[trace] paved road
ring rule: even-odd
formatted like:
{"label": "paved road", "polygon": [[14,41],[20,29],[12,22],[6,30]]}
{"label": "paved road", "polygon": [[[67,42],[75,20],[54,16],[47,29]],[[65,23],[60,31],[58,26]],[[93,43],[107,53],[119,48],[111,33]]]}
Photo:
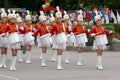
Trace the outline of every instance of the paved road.
{"label": "paved road", "polygon": [[66,69],[62,70],[56,70],[56,62],[52,62],[50,61],[50,57],[52,53],[52,51],[50,50],[48,50],[46,64],[47,62],[47,67],[41,67],[41,61],[39,59],[39,52],[40,52],[39,48],[34,47],[32,53],[32,64],[26,64],[25,61],[25,53],[23,56],[24,58],[24,62],[22,63],[17,63],[16,67],[17,69],[17,71],[9,71],[10,57],[9,59],[10,54],[9,52],[7,63],[8,68],[6,69],[4,69],[0,68],[0,80],[120,80],[120,52],[104,52],[103,57],[103,62],[104,70],[97,70],[95,66],[96,66],[96,60],[97,58],[95,52],[83,52],[83,66],[78,66],[76,65],[77,61],[77,53],[74,51],[71,52],[70,59],[70,64],[65,64],[64,61],[64,56],[66,55],[63,55],[63,63],[62,63],[64,68]]}

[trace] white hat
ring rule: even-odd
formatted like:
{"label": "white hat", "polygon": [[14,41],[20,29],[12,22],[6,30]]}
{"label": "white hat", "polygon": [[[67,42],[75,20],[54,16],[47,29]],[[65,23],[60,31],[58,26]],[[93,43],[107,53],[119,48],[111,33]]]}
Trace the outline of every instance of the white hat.
{"label": "white hat", "polygon": [[69,16],[65,10],[64,13],[64,17],[63,15],[64,20],[69,19]]}
{"label": "white hat", "polygon": [[7,19],[7,14],[4,9],[2,9],[1,18],[2,18],[6,17]]}
{"label": "white hat", "polygon": [[97,14],[99,13],[96,11],[95,12],[96,16],[94,17],[95,23],[97,20],[101,20],[101,16]]}
{"label": "white hat", "polygon": [[8,19],[11,19],[12,15],[10,10],[8,8]]}
{"label": "white hat", "polygon": [[56,21],[55,20],[55,18],[52,13],[50,19],[49,17],[50,22]]}
{"label": "white hat", "polygon": [[11,15],[11,19],[14,18],[16,19],[17,17],[15,13],[15,10],[13,10]]}
{"label": "white hat", "polygon": [[31,20],[32,20],[31,15],[29,15],[29,11],[27,9],[27,14],[25,18],[26,21]]}
{"label": "white hat", "polygon": [[79,21],[83,21],[83,14],[82,16],[83,11],[81,10],[79,10],[78,13],[79,13],[77,17],[78,22]]}
{"label": "white hat", "polygon": [[20,17],[18,13],[16,14],[17,16],[17,23],[19,23],[23,21],[21,17]]}
{"label": "white hat", "polygon": [[55,14],[56,18],[61,18],[62,16],[62,14],[59,9],[59,6],[56,7],[57,11]]}
{"label": "white hat", "polygon": [[41,21],[45,21],[46,19],[46,17],[43,11],[40,11],[39,21],[40,20]]}

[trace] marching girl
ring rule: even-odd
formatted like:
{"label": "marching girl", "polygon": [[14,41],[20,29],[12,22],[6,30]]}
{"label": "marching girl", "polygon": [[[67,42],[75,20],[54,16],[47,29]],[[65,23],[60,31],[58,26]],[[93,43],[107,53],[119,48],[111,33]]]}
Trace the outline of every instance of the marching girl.
{"label": "marching girl", "polygon": [[[55,15],[56,16],[56,23],[53,25],[54,26],[53,29],[51,30],[51,33],[53,35],[55,34],[55,42],[53,43],[53,47],[54,49],[57,49],[57,55],[59,56],[57,57],[57,68],[58,70],[61,70],[65,68],[62,67],[61,62],[62,61],[62,54],[64,49],[65,50],[66,49],[66,41],[67,41],[66,36],[64,32],[65,32],[65,29],[62,22],[62,13],[60,12],[59,7],[57,7],[57,11]],[[58,38],[59,37],[61,36],[61,38]],[[57,38],[58,38],[58,39]],[[62,41],[62,42],[61,42]]]}
{"label": "marching girl", "polygon": [[[73,44],[69,39],[69,37],[71,37],[72,32],[71,34],[72,29],[72,25],[70,23],[69,18],[70,20],[68,13],[67,15],[66,11],[64,11],[64,17],[63,15],[64,20],[64,24],[65,30],[67,37],[67,39],[66,46],[67,44],[66,49],[66,56],[65,63],[68,64],[69,64],[69,60],[70,50],[70,46],[73,46]],[[72,38],[75,39],[75,38],[76,37]],[[74,36],[74,35],[73,34],[73,36]]]}
{"label": "marching girl", "polygon": [[[38,43],[38,46],[40,46],[42,50],[42,65],[41,63],[42,67],[45,67],[46,65],[45,61],[45,57],[47,52],[47,47],[50,47],[50,34],[48,30],[48,27],[46,25],[46,15],[45,17],[44,12],[42,12],[42,13],[39,17],[40,22],[37,24],[36,29],[37,30],[34,34],[34,36],[37,36],[39,33],[40,37],[39,36],[40,39]],[[43,39],[47,38],[46,39],[46,40]]]}
{"label": "marching girl", "polygon": [[21,48],[18,52],[18,60],[19,62],[23,62],[22,55],[23,53],[22,48],[23,44],[24,46],[23,35],[25,32],[21,30],[24,30],[23,24],[23,20],[22,19],[19,15],[18,13],[17,15],[17,25],[20,29],[22,33],[23,34],[20,34],[22,40],[21,43]]}
{"label": "marching girl", "polygon": [[4,9],[2,9],[1,18],[2,21],[0,23],[0,42],[1,56],[1,60],[0,67],[3,68],[1,67],[6,68],[6,66],[7,68],[6,63],[7,49],[8,45],[7,43],[4,43],[4,38],[7,38],[4,36],[5,34],[4,30],[6,30],[8,22],[7,18],[7,14]]}
{"label": "marching girl", "polygon": [[[16,14],[15,14],[15,10],[13,10],[13,13],[9,15],[9,24],[8,24],[8,27],[7,27],[5,32],[8,33],[8,37],[11,36],[11,38],[9,38],[10,39],[10,42],[14,39],[14,40],[17,40],[17,42],[16,43],[9,43],[9,46],[10,46],[12,53],[12,59],[11,60],[10,70],[14,71],[14,70],[16,70],[15,65],[16,64],[16,60],[17,60],[17,53],[20,48],[20,37],[18,36],[19,35],[18,33],[19,33],[19,27],[16,25]],[[15,37],[14,35],[17,35],[17,37]],[[11,38],[13,39],[11,40]],[[19,41],[18,41],[19,38]],[[13,37],[13,38],[12,37]]]}
{"label": "marching girl", "polygon": [[[77,18],[77,22],[76,27],[75,25],[72,31],[75,35],[76,39],[76,40],[74,44],[75,47],[77,47],[78,55],[78,60],[77,65],[83,65],[82,62],[82,56],[83,48],[87,46],[86,45],[87,39],[86,34],[88,34],[88,30],[83,26],[82,25],[83,19],[82,10],[80,10],[78,15]],[[80,42],[77,38],[77,36],[80,36],[78,35],[84,34],[85,32],[86,42],[84,39]],[[82,41],[83,41],[83,42],[82,43]]]}
{"label": "marching girl", "polygon": [[[50,29],[50,33],[51,31],[54,27],[55,22],[55,18],[52,13],[50,19],[49,17],[50,22],[49,31]],[[51,59],[51,61],[55,62],[56,60],[57,50],[53,48],[52,51],[53,51]],[[54,39],[53,39],[55,35],[54,35],[50,38],[52,38],[52,45],[54,43]]]}
{"label": "marching girl", "polygon": [[[100,14],[99,16],[96,10],[96,15],[94,19],[96,23],[96,24],[92,29],[90,32],[90,35],[95,37],[93,44],[93,50],[96,50],[97,52],[97,58],[98,56],[97,65],[96,67],[98,68],[96,69],[103,70],[102,62],[101,59],[103,50],[106,50],[106,44],[100,45],[99,46],[96,40],[96,37],[102,35],[106,34],[107,36],[111,36],[109,35],[113,32],[111,31],[107,31],[101,24],[101,19]],[[104,41],[103,43],[107,41],[108,40]]]}
{"label": "marching girl", "polygon": [[[36,44],[34,42],[34,37],[32,35],[35,30],[34,26],[32,24],[32,19],[30,14],[29,16],[29,11],[27,9],[27,14],[25,18],[26,24],[24,26],[24,32],[25,30],[24,38],[24,45],[26,49],[27,53],[26,51],[26,62],[27,64],[31,64],[31,59],[30,61],[31,55],[31,53],[32,45]],[[31,39],[27,40],[29,39],[26,40],[27,37],[25,37],[26,34],[26,36],[29,35],[27,36]]]}

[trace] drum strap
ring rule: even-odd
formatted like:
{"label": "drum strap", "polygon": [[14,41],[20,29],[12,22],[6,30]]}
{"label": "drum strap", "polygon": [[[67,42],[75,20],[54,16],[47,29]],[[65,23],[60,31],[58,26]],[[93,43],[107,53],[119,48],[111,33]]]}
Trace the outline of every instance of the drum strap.
{"label": "drum strap", "polygon": [[19,33],[18,25],[16,25],[16,28]]}
{"label": "drum strap", "polygon": [[48,26],[46,26],[47,31],[50,33],[49,28],[48,30]]}
{"label": "drum strap", "polygon": [[65,33],[66,31],[65,26],[62,22],[62,26]]}
{"label": "drum strap", "polygon": [[30,25],[31,31],[32,33],[32,25]]}

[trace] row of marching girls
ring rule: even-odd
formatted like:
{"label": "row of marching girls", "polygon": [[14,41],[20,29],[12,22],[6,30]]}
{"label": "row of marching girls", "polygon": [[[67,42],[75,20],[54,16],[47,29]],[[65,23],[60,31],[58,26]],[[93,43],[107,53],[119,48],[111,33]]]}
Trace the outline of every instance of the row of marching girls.
{"label": "row of marching girls", "polygon": [[[26,49],[28,52],[27,51],[26,63],[31,63],[30,58],[31,45],[34,45],[34,37],[32,35],[32,31],[34,31],[34,29],[32,28],[35,28],[31,25],[32,21],[31,23],[32,20],[30,15],[27,15],[25,19],[26,20],[26,24],[24,26],[22,18],[17,14],[16,14],[14,9],[12,12],[12,14],[10,10],[8,10],[8,16],[4,9],[2,9],[1,17],[2,21],[0,23],[0,41],[1,57],[1,61],[0,66],[1,68],[5,68],[7,67],[5,63],[6,63],[7,49],[10,48],[12,53],[11,61],[10,70],[14,71],[15,69],[16,71],[15,63],[16,65],[17,55],[18,51],[20,51],[19,57],[19,61],[22,61],[21,54],[23,53],[19,50],[21,50],[21,46],[23,46],[23,43],[25,45]],[[28,40],[29,35],[30,37]],[[24,33],[24,37],[23,35]]]}
{"label": "row of marching girls", "polygon": [[62,22],[62,14],[59,9],[59,7],[55,7],[57,8],[57,12],[55,14],[55,18],[52,14],[51,17],[49,19],[51,23],[52,24],[48,27],[46,24],[46,21],[47,19],[44,13],[45,12],[40,11],[41,16],[40,14],[39,18],[40,22],[36,25],[36,31],[33,36],[38,36],[38,45],[41,47],[42,51],[42,64],[40,64],[44,67],[46,66],[45,59],[46,54],[47,52],[47,48],[52,44],[53,51],[53,55],[51,59],[52,61],[56,61],[56,52],[57,54],[57,69],[59,70],[64,69],[61,64],[63,51],[66,50],[66,56],[65,63],[69,64],[70,47],[72,46],[77,47],[78,56],[78,60],[77,65],[82,65],[82,53],[85,46],[86,48],[86,42],[88,42],[87,35],[93,37],[94,37],[93,49],[97,51],[98,60],[97,63],[97,68],[101,70],[103,69],[101,59],[102,55],[102,51],[106,49],[106,44],[108,44],[107,38],[106,35],[109,36],[111,35],[112,31],[109,31],[104,28],[101,24],[101,19],[100,15],[97,14],[97,10],[96,13],[95,19],[96,23],[96,26],[93,27],[92,30],[84,28],[86,27],[82,25],[83,21],[83,19],[82,10],[78,11],[78,14],[76,20],[76,24],[72,29],[72,24],[70,23],[70,19],[69,15],[65,12],[64,13],[64,17],[63,15],[64,22]]}

